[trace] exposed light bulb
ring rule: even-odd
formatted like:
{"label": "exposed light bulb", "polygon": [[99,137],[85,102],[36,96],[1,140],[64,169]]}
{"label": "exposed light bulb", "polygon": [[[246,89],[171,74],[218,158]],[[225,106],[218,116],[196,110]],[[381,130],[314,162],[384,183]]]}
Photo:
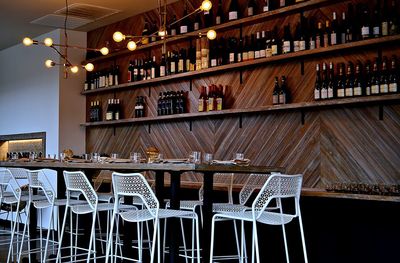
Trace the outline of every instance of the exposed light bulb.
{"label": "exposed light bulb", "polygon": [[45,61],[45,66],[48,68],[54,67],[55,66],[55,62],[49,59]]}
{"label": "exposed light bulb", "polygon": [[167,32],[164,27],[161,27],[159,31],[158,32],[158,36],[163,37],[165,37],[167,34]]}
{"label": "exposed light bulb", "polygon": [[31,38],[27,37],[25,37],[22,42],[24,42],[22,43],[26,46],[29,46],[33,44],[34,42]]}
{"label": "exposed light bulb", "polygon": [[51,47],[53,44],[53,40],[50,38],[45,38],[44,41],[44,43],[47,47]]}
{"label": "exposed light bulb", "polygon": [[212,7],[212,2],[209,0],[204,0],[201,5],[200,9],[203,11],[207,11],[206,12],[210,10]]}
{"label": "exposed light bulb", "polygon": [[134,51],[137,47],[136,42],[134,41],[130,41],[127,43],[127,47],[130,51]]}
{"label": "exposed light bulb", "polygon": [[102,55],[106,55],[109,54],[109,49],[106,47],[104,47],[100,49],[100,51]]}
{"label": "exposed light bulb", "polygon": [[125,34],[124,36],[121,32],[117,31],[113,34],[113,40],[116,42],[120,42],[125,39]]}
{"label": "exposed light bulb", "polygon": [[77,66],[72,66],[70,69],[71,72],[73,73],[77,73],[79,71],[79,67]]}
{"label": "exposed light bulb", "polygon": [[87,63],[84,67],[86,71],[90,72],[94,70],[94,65],[91,63]]}
{"label": "exposed light bulb", "polygon": [[207,33],[207,38],[210,40],[214,40],[217,36],[217,34],[215,30],[210,29]]}

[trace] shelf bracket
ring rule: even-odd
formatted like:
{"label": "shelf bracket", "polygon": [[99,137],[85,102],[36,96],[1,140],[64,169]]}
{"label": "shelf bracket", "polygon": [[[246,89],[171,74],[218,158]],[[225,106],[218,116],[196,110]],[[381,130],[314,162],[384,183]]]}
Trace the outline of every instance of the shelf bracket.
{"label": "shelf bracket", "polygon": [[300,64],[301,63],[300,67],[301,65],[301,75],[304,76],[305,72],[304,60],[301,60]]}
{"label": "shelf bracket", "polygon": [[379,108],[379,114],[378,112],[379,117],[379,121],[380,119],[382,122],[384,115],[383,105],[379,105],[378,110]]}
{"label": "shelf bracket", "polygon": [[189,131],[192,131],[192,120],[189,120]]}
{"label": "shelf bracket", "polygon": [[305,123],[305,113],[302,109],[300,112],[301,114],[301,124],[304,125]]}
{"label": "shelf bracket", "polygon": [[148,96],[150,99],[151,95],[151,87],[148,87]]}
{"label": "shelf bracket", "polygon": [[189,84],[189,89],[191,92],[193,87],[193,83],[192,79],[190,79]]}
{"label": "shelf bracket", "polygon": [[148,132],[150,135],[151,131],[151,124],[148,124]]}
{"label": "shelf bracket", "polygon": [[243,126],[243,120],[242,115],[239,115],[239,128],[241,129]]}

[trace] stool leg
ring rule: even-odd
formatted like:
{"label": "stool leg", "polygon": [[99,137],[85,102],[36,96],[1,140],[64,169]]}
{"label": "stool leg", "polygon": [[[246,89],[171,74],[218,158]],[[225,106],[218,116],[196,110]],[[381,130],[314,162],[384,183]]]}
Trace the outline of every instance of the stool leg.
{"label": "stool leg", "polygon": [[91,230],[91,235],[89,243],[89,247],[87,259],[87,263],[91,262],[90,261],[90,257],[91,251],[90,251],[93,245],[93,236],[95,239],[95,232],[94,234],[95,229],[96,215],[98,213],[94,212],[93,213],[92,225]]}
{"label": "stool leg", "polygon": [[213,261],[214,242],[215,228],[216,219],[214,215],[212,219],[211,232],[211,236],[210,253],[210,263],[214,262]]}
{"label": "stool leg", "polygon": [[[28,211],[26,215],[26,221],[24,227],[22,236],[21,240],[21,244],[18,255],[18,259],[17,262],[21,262],[22,253],[23,249],[23,245],[26,233],[27,230],[29,233],[29,223],[27,223],[31,220],[29,219],[30,215],[30,212],[29,214],[30,209],[28,209]],[[30,242],[30,237],[28,234],[28,245]],[[13,240],[11,240],[11,245],[13,242]],[[18,249],[18,246],[17,247]],[[17,251],[18,253],[18,250]]]}
{"label": "stool leg", "polygon": [[182,234],[183,246],[185,258],[186,263],[188,263],[187,250],[186,242],[185,237],[184,229],[183,224],[183,220],[184,219],[180,218],[181,232]]}
{"label": "stool leg", "polygon": [[[113,257],[112,248],[113,234],[113,230],[116,218],[116,213],[114,208],[114,211],[112,215],[112,219],[110,228],[108,237],[108,241],[106,251],[106,259],[105,263],[108,263],[110,257]],[[116,242],[118,242],[117,238],[116,237]],[[111,252],[111,256],[110,254]]]}
{"label": "stool leg", "polygon": [[303,227],[301,214],[300,209],[300,207],[298,207],[299,215],[298,220],[299,218],[299,224],[301,235],[303,249],[304,259],[305,263],[308,263],[308,258],[306,249],[306,245],[305,240]]}
{"label": "stool leg", "polygon": [[260,263],[259,250],[258,241],[257,224],[255,220],[253,223],[253,229],[254,233],[253,231],[254,236],[253,241],[254,239],[255,248],[257,263]]}
{"label": "stool leg", "polygon": [[[52,226],[52,225],[54,226],[53,218],[54,216],[54,207],[52,204],[51,208],[51,212],[49,224],[49,227],[46,239],[45,249],[43,259],[46,260],[47,256],[48,248],[49,244],[50,234]],[[53,242],[54,240],[54,234],[53,236]],[[54,243],[53,245],[56,243],[52,242]],[[42,262],[44,262],[43,260]]]}
{"label": "stool leg", "polygon": [[[66,222],[67,218],[68,210],[69,207],[67,205],[65,211],[64,215],[62,227],[59,241],[59,245],[57,251],[57,257],[56,262],[61,262],[61,253],[62,241],[65,229]],[[71,226],[70,228],[70,232],[72,233]],[[72,246],[72,243],[71,244]]]}
{"label": "stool leg", "polygon": [[197,256],[197,263],[200,263],[200,246],[199,229],[199,220],[197,216],[197,214],[195,218],[196,230],[196,244],[197,250],[196,248]]}
{"label": "stool leg", "polygon": [[[16,229],[17,213],[15,217],[15,222],[14,222],[11,235],[10,248],[8,253],[7,262],[7,263],[11,263],[10,262],[13,252],[13,248],[14,234]],[[17,210],[16,214],[19,210],[19,202],[18,202],[16,212]],[[17,253],[18,251],[18,243],[17,245]],[[12,213],[12,209],[11,207],[11,211]],[[12,205],[9,206],[12,207]]]}

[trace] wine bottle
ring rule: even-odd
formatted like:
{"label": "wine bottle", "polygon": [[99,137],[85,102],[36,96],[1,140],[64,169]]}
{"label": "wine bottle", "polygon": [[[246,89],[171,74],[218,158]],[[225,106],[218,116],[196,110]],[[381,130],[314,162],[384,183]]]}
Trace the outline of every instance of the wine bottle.
{"label": "wine bottle", "polygon": [[218,3],[218,7],[215,20],[215,24],[218,25],[223,23],[224,21],[224,15],[222,7],[222,0],[219,0]]}
{"label": "wine bottle", "polygon": [[285,76],[282,76],[281,79],[281,87],[279,91],[279,103],[282,104],[286,104],[288,101],[288,94],[287,81]]}
{"label": "wine bottle", "polygon": [[152,67],[153,61],[150,57],[146,62],[147,62],[147,66],[145,68],[145,72],[146,78],[144,78],[148,80],[152,78]]}
{"label": "wine bottle", "polygon": [[325,23],[325,30],[323,36],[323,47],[325,47],[325,48],[329,46],[330,44],[331,46],[330,39],[331,33],[330,24],[329,20],[326,20]]}
{"label": "wine bottle", "polygon": [[353,66],[352,62],[349,62],[347,66],[346,80],[345,97],[353,97],[354,95],[354,87],[353,70]]}
{"label": "wine bottle", "polygon": [[248,55],[250,43],[249,42],[249,37],[247,36],[245,36],[243,44],[242,55],[242,57],[243,61],[247,61],[249,60]]}
{"label": "wine bottle", "polygon": [[330,36],[330,41],[331,45],[335,45],[338,44],[339,41],[337,40],[340,38],[339,29],[338,23],[336,15],[336,12],[333,12],[333,17],[331,29]]}
{"label": "wine bottle", "polygon": [[210,47],[210,67],[213,67],[217,66],[217,45],[216,40],[211,40],[209,41]]}
{"label": "wine bottle", "polygon": [[391,59],[391,71],[389,79],[389,92],[392,93],[396,93],[399,91],[398,88],[399,81],[397,67],[397,58],[394,54]]}
{"label": "wine bottle", "polygon": [[321,90],[322,84],[320,70],[320,65],[318,64],[316,64],[316,79],[314,87],[314,100],[320,100],[321,98]]}
{"label": "wine bottle", "polygon": [[364,88],[363,89],[362,74],[362,65],[360,60],[357,60],[355,71],[355,75],[353,84],[354,90],[354,96],[361,96],[363,95],[362,92]]}
{"label": "wine bottle", "polygon": [[196,59],[195,66],[196,70],[201,70],[202,62],[201,64],[202,59],[201,52],[201,34],[200,37],[196,39],[196,57],[195,55]]}
{"label": "wine bottle", "polygon": [[187,7],[187,3],[185,0],[185,6],[182,18],[183,18],[180,22],[180,34],[183,34],[188,33],[188,18],[185,17],[188,15]]}
{"label": "wine bottle", "polygon": [[318,22],[318,24],[316,36],[315,40],[316,44],[316,48],[320,48],[324,46],[324,32],[322,28],[322,22]]}
{"label": "wine bottle", "polygon": [[153,58],[151,65],[151,79],[153,79],[157,77],[158,77],[157,70],[159,68],[156,62],[156,58],[154,55]]}
{"label": "wine bottle", "polygon": [[166,61],[165,54],[162,54],[160,65],[160,71],[159,69],[160,75],[160,77],[162,77],[166,76]]}
{"label": "wine bottle", "polygon": [[237,56],[236,61],[238,62],[242,62],[243,60],[242,53],[243,55],[243,38],[240,38],[237,45],[238,49],[237,47]]}
{"label": "wine bottle", "polygon": [[256,12],[256,5],[255,0],[250,0],[248,1],[247,10],[247,16],[253,16]]}
{"label": "wine bottle", "polygon": [[113,109],[113,105],[112,107],[113,99],[108,99],[108,103],[106,113],[105,119],[108,121],[113,120],[113,114],[114,116]]}
{"label": "wine bottle", "polygon": [[157,115],[160,116],[164,114],[162,114],[163,112],[162,108],[163,104],[162,101],[163,99],[162,92],[160,92],[159,95],[157,103]]}
{"label": "wine bottle", "polygon": [[378,62],[378,58],[376,58],[373,65],[373,69],[371,81],[371,95],[375,95],[379,94],[380,90],[380,80],[379,75]]}
{"label": "wine bottle", "polygon": [[308,42],[308,47],[311,51],[312,50],[316,48],[317,34],[318,36],[317,31],[315,26],[315,22],[313,18],[310,18],[309,21],[308,26],[310,33],[309,31]]}
{"label": "wine bottle", "polygon": [[324,100],[328,98],[328,86],[329,82],[327,70],[327,66],[325,62],[324,61],[322,68],[322,73],[323,71],[322,78],[321,95],[320,95],[322,100]]}
{"label": "wine bottle", "polygon": [[217,88],[216,105],[216,110],[219,111],[223,109],[224,95],[224,89],[221,84],[220,86],[219,84],[218,90]]}
{"label": "wine bottle", "polygon": [[132,81],[135,82],[141,79],[139,77],[139,72],[138,61],[136,58],[133,65],[133,72]]}
{"label": "wine bottle", "polygon": [[385,55],[382,60],[382,64],[380,76],[380,92],[381,94],[385,94],[389,92],[389,83],[387,65],[387,58]]}
{"label": "wine bottle", "polygon": [[255,58],[255,35],[253,34],[251,34],[251,41],[249,45],[248,43],[248,60],[254,60]]}
{"label": "wine bottle", "polygon": [[230,21],[238,19],[239,15],[237,14],[239,13],[238,4],[237,0],[231,0],[230,6],[229,7],[228,20]]}
{"label": "wine bottle", "polygon": [[338,66],[339,70],[337,71],[339,72],[337,86],[337,96],[338,98],[342,98],[345,97],[345,91],[346,83],[344,73],[344,63],[340,63]]}
{"label": "wine bottle", "polygon": [[139,95],[138,97],[137,95],[135,104],[134,109],[134,114],[135,118],[138,118],[139,116]]}
{"label": "wine bottle", "polygon": [[217,61],[217,65],[220,66],[228,63],[228,59],[229,59],[226,53],[226,47],[225,38],[221,37],[218,42],[218,48]]}
{"label": "wine bottle", "polygon": [[209,66],[209,42],[207,37],[202,37],[201,40],[201,68],[204,69],[208,68]]}
{"label": "wine bottle", "polygon": [[208,100],[208,104],[207,102],[208,107],[207,111],[214,111],[215,109],[215,98],[214,89],[214,85],[210,85],[209,87]]}
{"label": "wine bottle", "polygon": [[259,59],[260,58],[260,54],[261,44],[260,32],[257,32],[256,35],[255,43],[254,56],[255,59]]}
{"label": "wine bottle", "polygon": [[92,101],[90,102],[89,115],[89,121],[92,122],[94,121],[94,102]]}
{"label": "wine bottle", "polygon": [[372,81],[371,66],[371,61],[369,60],[367,60],[365,67],[365,88],[364,93],[366,96],[370,96],[371,94]]}
{"label": "wine bottle", "polygon": [[277,27],[275,27],[272,33],[271,46],[271,50],[272,56],[277,55],[279,54],[279,50],[280,50],[279,46],[279,42],[277,38]]}
{"label": "wine bottle", "polygon": [[182,48],[179,53],[178,62],[178,73],[182,73],[187,71],[186,68],[186,50]]}
{"label": "wine bottle", "polygon": [[345,43],[349,43],[355,40],[354,35],[355,34],[353,25],[352,20],[353,22],[353,14],[354,16],[353,6],[350,2],[348,5],[348,20],[344,13],[342,15],[342,19],[344,19],[346,21],[342,23],[345,25]]}
{"label": "wine bottle", "polygon": [[260,58],[265,58],[266,56],[266,35],[264,29],[261,33],[260,43],[260,47],[258,48],[260,48],[259,52],[260,54]]}
{"label": "wine bottle", "polygon": [[204,17],[205,27],[207,28],[213,26],[213,10],[212,8],[208,11],[204,11]]}
{"label": "wine bottle", "polygon": [[145,78],[145,69],[143,60],[142,58],[139,62],[139,80],[144,80]]}
{"label": "wine bottle", "polygon": [[399,24],[399,20],[398,15],[399,17],[398,10],[396,0],[391,0],[391,6],[390,10],[391,10],[390,14],[389,23],[389,33],[390,35],[394,35],[398,33]]}
{"label": "wine bottle", "polygon": [[200,13],[197,13],[195,17],[195,19],[193,25],[193,31],[196,31],[201,29],[202,27],[201,19],[200,17]]}
{"label": "wine bottle", "polygon": [[382,36],[388,36],[389,34],[389,17],[388,4],[387,0],[383,0],[382,18],[381,23],[381,32]]}
{"label": "wine bottle", "polygon": [[293,46],[292,38],[290,30],[290,24],[289,24],[284,27],[284,38],[282,40],[282,53],[285,54],[292,52],[292,44]]}
{"label": "wine bottle", "polygon": [[128,82],[132,82],[133,80],[133,73],[134,65],[133,67],[133,62],[132,59],[129,63],[128,69],[127,80]]}
{"label": "wine bottle", "polygon": [[206,88],[203,86],[202,85],[200,95],[198,101],[198,110],[199,112],[203,112],[206,111],[206,100],[208,100],[208,98],[206,98]]}
{"label": "wine bottle", "polygon": [[[196,47],[192,46],[189,49],[189,71],[193,71],[196,70]],[[196,42],[197,44],[197,41]]]}
{"label": "wine bottle", "polygon": [[119,85],[119,67],[117,64],[114,68],[113,75],[113,81],[114,85]]}
{"label": "wine bottle", "polygon": [[279,93],[280,89],[278,77],[275,77],[275,81],[272,97],[272,104],[275,105],[279,104]]}
{"label": "wine bottle", "polygon": [[370,30],[370,19],[368,6],[364,6],[362,10],[362,20],[363,20],[361,28],[361,35],[362,39],[367,39],[369,38],[371,33]]}
{"label": "wine bottle", "polygon": [[178,69],[177,68],[177,63],[178,63],[177,59],[177,55],[175,51],[172,51],[171,54],[170,65],[169,63],[170,67],[170,74],[176,74]]}
{"label": "wine bottle", "polygon": [[307,19],[303,16],[305,15],[301,15],[300,20],[300,28],[299,47],[299,51],[303,51],[307,49],[306,39],[307,39],[306,33],[307,31]]}
{"label": "wine bottle", "polygon": [[176,15],[173,15],[173,17],[170,23],[168,24],[172,25],[170,27],[170,35],[173,36],[177,35],[177,25],[176,21],[177,21]]}
{"label": "wine bottle", "polygon": [[264,0],[263,8],[263,12],[267,12],[272,10],[270,7],[270,0]]}
{"label": "wine bottle", "polygon": [[121,114],[120,99],[115,99],[115,105],[114,116],[114,120],[119,120],[121,118]]}
{"label": "wine bottle", "polygon": [[373,38],[374,37],[376,38],[381,36],[381,27],[380,10],[380,1],[376,0],[376,4],[372,15],[372,26],[371,26]]}
{"label": "wine bottle", "polygon": [[236,62],[236,56],[237,58],[236,51],[237,53],[236,40],[237,42],[236,38],[232,37],[230,37],[228,43],[229,62],[231,64]]}
{"label": "wine bottle", "polygon": [[334,67],[333,62],[330,62],[329,65],[329,75],[328,92],[328,99],[333,99],[335,96],[335,84]]}

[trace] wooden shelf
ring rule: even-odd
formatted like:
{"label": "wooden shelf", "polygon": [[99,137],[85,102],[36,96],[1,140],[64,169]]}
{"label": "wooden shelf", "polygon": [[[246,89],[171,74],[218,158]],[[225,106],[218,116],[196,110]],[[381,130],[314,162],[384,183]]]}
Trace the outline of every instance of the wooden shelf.
{"label": "wooden shelf", "polygon": [[[190,38],[196,36],[200,33],[206,32],[211,28],[217,31],[223,31],[231,29],[240,27],[240,26],[269,20],[281,15],[286,15],[294,13],[301,11],[306,11],[312,9],[317,8],[331,4],[343,2],[336,0],[309,0],[297,4],[267,12],[248,17],[243,18],[218,25],[212,27],[199,30],[183,35],[179,35],[167,38],[165,41],[161,40],[145,45],[141,45],[137,47],[136,51],[144,50],[154,47],[163,45],[165,43],[170,43]],[[97,62],[110,59],[117,57],[126,55],[131,54],[135,51],[130,51],[127,49],[115,52],[108,55],[86,60],[82,64]]]}
{"label": "wooden shelf", "polygon": [[203,112],[180,114],[153,117],[133,118],[111,121],[90,122],[81,124],[81,126],[91,127],[96,126],[105,126],[122,125],[142,123],[151,123],[158,122],[187,120],[194,119],[235,115],[240,115],[256,113],[263,113],[276,111],[293,110],[301,109],[324,108],[346,106],[355,105],[376,104],[390,102],[400,101],[400,94],[388,94],[390,95],[370,96],[366,97],[350,98],[339,99],[320,101],[306,102],[267,106],[245,109],[230,109],[218,111],[207,112]]}
{"label": "wooden shelf", "polygon": [[316,197],[331,198],[349,199],[356,200],[380,201],[398,202],[400,202],[400,196],[393,196],[377,195],[355,194],[349,193],[329,192],[323,189],[307,188],[303,188],[302,191],[301,195],[304,196]]}
{"label": "wooden shelf", "polygon": [[237,63],[229,64],[205,69],[197,71],[193,71],[147,80],[138,81],[105,88],[100,88],[92,90],[84,91],[80,94],[90,94],[102,92],[116,91],[128,88],[136,87],[169,81],[200,76],[207,74],[213,74],[230,70],[234,70],[262,65],[264,64],[280,62],[288,60],[320,55],[337,51],[341,51],[387,43],[400,41],[400,35],[393,36],[390,36],[365,40],[337,45],[318,49],[301,51],[287,54],[278,55],[276,56]]}

